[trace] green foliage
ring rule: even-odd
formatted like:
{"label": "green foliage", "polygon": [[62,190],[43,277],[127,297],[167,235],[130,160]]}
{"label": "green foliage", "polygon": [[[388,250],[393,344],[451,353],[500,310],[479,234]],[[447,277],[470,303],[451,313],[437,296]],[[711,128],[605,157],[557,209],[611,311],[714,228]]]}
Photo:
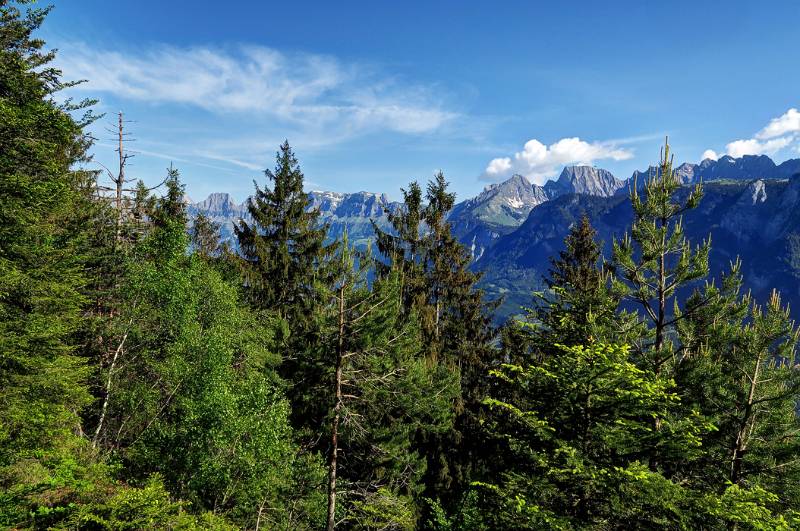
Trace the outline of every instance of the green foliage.
{"label": "green foliage", "polygon": [[283,522],[286,512],[283,496],[301,470],[288,421],[288,405],[281,393],[281,384],[274,368],[280,360],[269,350],[277,323],[254,314],[241,304],[236,287],[230,285],[205,260],[185,252],[188,242],[180,188],[175,171],[170,172],[167,195],[160,200],[153,214],[153,230],[136,249],[127,274],[126,311],[121,320],[128,322],[127,343],[111,372],[113,383],[109,397],[108,410],[100,441],[118,451],[133,478],[143,478],[153,471],[160,471],[171,493],[191,502],[193,506],[227,514],[242,525],[253,525],[260,517],[262,524]]}
{"label": "green foliage", "polygon": [[217,257],[221,251],[221,245],[219,241],[219,235],[220,225],[212,220],[203,213],[198,213],[192,221],[191,232],[191,244],[195,253],[202,257],[207,259]]}
{"label": "green foliage", "polygon": [[[27,2],[0,1],[0,526],[15,529],[316,529],[324,525],[358,529],[795,529],[800,527],[800,374],[797,355],[798,331],[776,292],[763,307],[744,294],[738,260],[719,281],[696,285],[708,275],[708,240],[693,250],[680,221],[701,201],[702,187],[680,192],[667,145],[657,172],[631,195],[635,219],[629,236],[614,244],[612,268],[605,267],[588,219],[575,226],[526,318],[503,329],[498,350],[490,312],[466,251],[453,236],[447,218],[456,200],[440,172],[423,189],[414,182],[404,194],[405,206],[390,215],[391,231],[375,229],[381,262],[350,245],[346,232],[332,247],[323,245],[326,230],[303,190],[303,175],[287,142],[280,147],[270,189],[258,189],[249,206],[255,223],[237,226],[242,257],[219,245],[216,226],[200,216],[188,235],[183,186],[171,166],[159,198],[142,184],[120,204],[100,195],[94,173],[75,169],[87,161],[89,141],[82,131],[93,115],[71,116],[92,102],[55,104],[53,94],[68,85],[49,64],[53,57],[34,36],[48,9],[20,10]],[[787,272],[796,270],[797,237],[788,238]],[[633,301],[640,313],[621,311],[622,300]]]}
{"label": "green foliage", "polygon": [[[48,65],[54,54],[42,50],[44,43],[31,35],[43,21],[48,9],[30,9],[23,13],[17,3],[1,2],[0,13],[0,389],[0,490],[6,490],[0,514],[1,523],[9,526],[26,519],[25,507],[35,504],[34,493],[42,499],[50,481],[59,476],[63,459],[69,460],[69,449],[76,445],[80,430],[79,411],[90,401],[85,364],[76,351],[75,332],[79,324],[84,303],[83,244],[87,236],[79,213],[87,206],[91,174],[73,169],[85,159],[89,142],[81,128],[94,118],[88,112],[80,119],[74,119],[70,113],[88,107],[92,102],[56,104],[51,96],[66,85],[60,81],[60,73]],[[17,508],[6,501],[10,499],[22,500]]]}
{"label": "green foliage", "polygon": [[162,482],[158,475],[152,477],[140,488],[123,488],[109,498],[93,504],[82,505],[75,514],[68,519],[63,528],[70,528],[119,531],[147,529],[184,530],[196,530],[203,529],[224,531],[238,529],[223,519],[207,511],[197,516],[187,513],[184,509],[185,504],[172,501]]}
{"label": "green foliage", "polygon": [[[394,273],[368,284],[368,275],[373,264],[369,252],[361,253],[350,246],[346,234],[328,268],[334,283],[325,293],[326,304],[319,318],[321,337],[319,360],[329,360],[324,381],[330,382],[326,403],[331,405],[328,415],[331,432],[337,434],[335,449],[347,458],[342,463],[330,458],[330,467],[334,468],[345,493],[338,498],[337,520],[354,526],[404,529],[414,527],[421,488],[420,479],[425,470],[425,461],[412,444],[417,433],[442,433],[452,425],[451,404],[459,388],[452,373],[428,361],[422,348],[416,322],[403,316],[397,302],[400,292],[399,275]],[[331,437],[330,456],[335,446]]]}
{"label": "green foliage", "polygon": [[683,231],[682,216],[698,206],[703,194],[702,184],[697,184],[683,201],[676,201],[676,194],[680,187],[680,181],[673,169],[673,162],[668,144],[663,149],[660,164],[654,174],[650,175],[643,188],[644,198],[640,196],[637,183],[633,184],[630,197],[634,213],[634,220],[630,234],[613,244],[612,271],[618,275],[615,284],[615,289],[640,306],[645,318],[652,326],[651,340],[636,346],[640,350],[641,362],[658,373],[665,369],[670,373],[674,347],[668,340],[680,313],[685,317],[703,305],[704,301],[691,300],[697,305],[680,307],[676,298],[679,289],[708,275],[708,257],[710,249],[710,238],[693,250]]}
{"label": "green foliage", "polygon": [[244,274],[249,299],[256,308],[272,310],[289,319],[306,315],[314,298],[314,272],[325,252],[324,241],[327,227],[317,225],[319,210],[307,210],[311,203],[303,188],[304,178],[296,158],[288,142],[283,142],[276,156],[276,165],[274,171],[266,170],[265,175],[272,184],[272,188],[261,189],[256,183],[256,194],[249,200],[248,210],[254,221],[252,225],[242,220],[235,229],[244,262]]}
{"label": "green foliage", "polygon": [[682,323],[680,330],[686,345],[686,354],[677,373],[687,405],[699,411],[715,424],[717,431],[706,438],[703,459],[693,464],[697,476],[707,488],[718,489],[727,484],[735,486],[757,486],[778,495],[773,507],[798,508],[798,495],[792,487],[800,478],[800,439],[797,435],[800,424],[797,414],[797,405],[800,392],[800,376],[796,364],[797,331],[776,293],[764,308],[754,304],[749,297],[738,297],[741,280],[736,263],[733,274],[724,279],[721,291],[710,285],[705,291],[715,293],[715,305],[707,307]]}
{"label": "green foliage", "polygon": [[412,530],[416,528],[416,508],[412,499],[406,496],[400,496],[385,488],[381,488],[364,498],[353,502],[348,522],[351,527],[357,529],[381,529],[404,530]]}
{"label": "green foliage", "polygon": [[[519,528],[535,528],[545,524],[563,528],[601,525],[622,525],[635,512],[642,526],[672,525],[682,518],[670,504],[685,497],[682,488],[643,464],[654,449],[675,456],[690,456],[697,452],[702,434],[711,429],[698,416],[672,421],[667,413],[680,401],[671,383],[657,377],[653,372],[640,369],[630,362],[627,348],[596,344],[590,347],[564,347],[561,353],[536,365],[507,365],[491,372],[498,382],[497,392],[485,400],[495,414],[488,428],[495,435],[503,456],[499,472],[500,483],[475,483],[481,502],[490,505],[489,527],[512,524]],[[660,431],[652,428],[653,417],[664,422]]]}

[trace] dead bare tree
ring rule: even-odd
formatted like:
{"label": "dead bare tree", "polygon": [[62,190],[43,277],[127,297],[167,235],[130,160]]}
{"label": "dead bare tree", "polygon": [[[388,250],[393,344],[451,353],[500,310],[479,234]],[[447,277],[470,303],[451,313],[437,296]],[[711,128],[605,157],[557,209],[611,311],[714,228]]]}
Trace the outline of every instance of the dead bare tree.
{"label": "dead bare tree", "polygon": [[[107,415],[115,377],[127,351],[125,346],[133,319],[126,324],[118,321],[134,314],[135,304],[127,311],[123,308],[119,293],[123,263],[129,227],[133,230],[140,230],[138,218],[142,217],[137,210],[140,196],[145,196],[163,185],[166,179],[152,187],[146,187],[139,181],[136,187],[132,186],[134,179],[130,178],[127,171],[130,161],[136,155],[127,148],[129,143],[135,141],[126,129],[126,124],[130,123],[121,110],[113,127],[106,130],[113,136],[118,157],[116,172],[98,162],[110,180],[109,185],[95,184],[98,201],[108,204],[110,216],[99,223],[109,231],[113,222],[113,245],[108,244],[108,260],[103,267],[107,268],[102,283],[95,286],[96,304],[93,308],[93,316],[104,321],[105,325],[96,339],[99,347],[98,365],[107,369],[101,395],[102,403],[92,439],[92,445],[96,447],[104,440],[104,430],[107,424]],[[137,229],[130,224],[137,219]]]}
{"label": "dead bare tree", "polygon": [[114,135],[118,157],[118,165],[116,173],[111,171],[107,166],[99,163],[105,171],[111,183],[111,186],[97,185],[98,192],[110,192],[110,197],[115,213],[115,245],[118,249],[124,241],[123,229],[127,221],[134,216],[132,211],[137,205],[131,198],[129,194],[139,194],[151,192],[159,188],[166,182],[166,178],[153,187],[147,187],[140,183],[136,188],[130,187],[134,180],[127,177],[126,172],[129,162],[136,154],[126,148],[127,143],[135,141],[125,129],[125,123],[131,123],[130,119],[125,121],[123,111],[118,111],[117,122],[114,128],[107,130]]}

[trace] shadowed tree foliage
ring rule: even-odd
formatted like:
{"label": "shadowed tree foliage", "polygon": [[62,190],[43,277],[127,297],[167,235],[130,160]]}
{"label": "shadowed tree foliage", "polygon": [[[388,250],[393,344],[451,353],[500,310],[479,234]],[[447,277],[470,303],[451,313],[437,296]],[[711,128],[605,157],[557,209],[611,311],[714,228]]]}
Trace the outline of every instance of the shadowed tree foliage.
{"label": "shadowed tree foliage", "polygon": [[256,184],[255,195],[249,200],[248,210],[253,219],[252,225],[242,220],[234,230],[240,245],[244,289],[247,299],[254,310],[265,311],[284,320],[286,332],[280,334],[282,361],[280,372],[288,384],[288,394],[292,408],[292,423],[305,438],[309,446],[318,449],[319,439],[318,433],[325,414],[324,399],[319,395],[325,376],[325,365],[316,355],[320,338],[311,318],[322,304],[321,291],[330,280],[325,271],[327,261],[330,257],[331,246],[324,244],[328,226],[320,223],[318,209],[310,209],[310,199],[303,189],[304,177],[297,160],[287,141],[277,151],[275,169],[264,171],[272,187],[262,189]]}
{"label": "shadowed tree foliage", "polygon": [[255,195],[248,201],[248,211],[253,219],[252,225],[241,219],[235,230],[243,259],[243,269],[248,297],[254,307],[273,311],[282,317],[291,319],[305,315],[315,299],[314,286],[318,266],[326,250],[324,243],[327,227],[319,222],[319,210],[309,210],[310,201],[303,189],[304,177],[297,160],[288,142],[284,142],[277,153],[275,169],[264,172],[272,187],[261,189],[257,183]]}
{"label": "shadowed tree foliage", "polygon": [[419,184],[412,183],[404,194],[404,206],[390,216],[392,230],[387,232],[375,227],[378,251],[385,262],[377,265],[379,277],[395,273],[400,278],[402,296],[397,300],[405,315],[415,315],[420,330],[423,349],[430,362],[450,371],[460,383],[460,392],[454,403],[455,423],[448,432],[419,432],[417,444],[427,460],[425,483],[427,496],[434,500],[441,499],[447,504],[466,484],[481,447],[479,423],[485,372],[498,354],[492,343],[496,332],[491,324],[491,315],[494,305],[487,303],[477,285],[481,276],[469,269],[471,258],[464,246],[453,236],[447,215],[454,205],[456,195],[448,191],[449,184],[441,171],[427,185],[424,197]]}
{"label": "shadowed tree foliage", "polygon": [[425,297],[423,264],[424,244],[423,236],[424,224],[424,210],[422,189],[417,182],[411,182],[407,190],[401,189],[403,197],[403,207],[387,215],[391,227],[390,231],[384,231],[373,221],[372,223],[376,238],[376,248],[385,262],[379,261],[376,266],[378,275],[385,276],[392,270],[398,271],[401,284],[401,290],[397,302],[398,306],[406,315],[414,309],[420,306]]}
{"label": "shadowed tree foliage", "polygon": [[458,385],[453,373],[442,366],[430,363],[420,340],[419,328],[412,314],[408,319],[396,303],[400,288],[399,275],[393,272],[370,283],[369,274],[374,266],[370,251],[360,252],[350,246],[346,233],[328,267],[333,281],[325,296],[328,302],[319,316],[319,327],[322,331],[321,358],[328,360],[328,410],[329,514],[328,527],[410,529],[414,527],[421,503],[422,478],[426,467],[425,459],[414,447],[415,436],[421,432],[430,433],[443,432],[452,426],[451,402],[457,397]]}
{"label": "shadowed tree foliage", "polygon": [[215,258],[222,252],[219,236],[220,224],[212,220],[204,214],[200,213],[192,220],[191,235],[191,245],[195,253],[206,259]]}

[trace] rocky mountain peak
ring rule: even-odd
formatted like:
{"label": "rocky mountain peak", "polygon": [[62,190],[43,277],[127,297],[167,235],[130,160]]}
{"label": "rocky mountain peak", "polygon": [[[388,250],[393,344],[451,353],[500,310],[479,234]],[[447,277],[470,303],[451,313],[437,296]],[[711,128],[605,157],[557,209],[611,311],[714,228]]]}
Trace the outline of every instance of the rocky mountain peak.
{"label": "rocky mountain peak", "polygon": [[696,176],[706,181],[718,179],[726,179],[747,180],[759,178],[775,178],[780,177],[778,169],[772,159],[765,155],[745,155],[739,158],[734,158],[728,155],[724,155],[716,161],[703,162],[700,166],[703,166]]}
{"label": "rocky mountain peak", "polygon": [[211,193],[204,201],[193,204],[197,209],[213,217],[217,216],[224,217],[235,215],[242,209],[243,205],[239,205],[234,202],[229,193]]}
{"label": "rocky mountain peak", "polygon": [[490,211],[503,209],[526,214],[531,208],[548,199],[540,186],[531,183],[527,178],[519,174],[515,174],[505,181],[488,186],[476,197],[465,202],[474,207],[486,206]]}
{"label": "rocky mountain peak", "polygon": [[553,196],[569,193],[583,194],[606,197],[613,196],[618,190],[624,186],[624,182],[616,178],[612,173],[607,170],[590,166],[569,166],[564,168],[557,181],[549,181],[544,188]]}

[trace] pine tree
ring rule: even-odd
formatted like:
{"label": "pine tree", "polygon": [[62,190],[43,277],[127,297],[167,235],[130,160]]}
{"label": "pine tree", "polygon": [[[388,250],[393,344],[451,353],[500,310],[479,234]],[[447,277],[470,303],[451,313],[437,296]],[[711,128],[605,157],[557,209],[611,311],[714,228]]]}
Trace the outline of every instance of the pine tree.
{"label": "pine tree", "polygon": [[703,458],[685,464],[681,474],[698,482],[700,488],[725,492],[735,485],[745,493],[763,489],[757,500],[768,508],[780,512],[798,511],[800,498],[791,486],[800,480],[800,421],[796,409],[800,391],[800,374],[797,369],[796,354],[798,331],[776,292],[763,307],[755,304],[749,294],[741,295],[742,279],[738,260],[717,288],[713,283],[706,286],[704,292],[693,295],[694,300],[710,300],[680,324],[678,330],[682,344],[682,361],[675,376],[687,411],[697,410],[717,428],[703,438]]}
{"label": "pine tree", "polygon": [[668,143],[665,143],[657,171],[649,177],[644,186],[644,199],[640,195],[637,183],[632,186],[631,195],[634,217],[631,233],[613,244],[612,270],[618,277],[616,287],[630,299],[640,306],[647,321],[651,324],[652,338],[647,344],[639,346],[643,364],[657,374],[671,372],[670,362],[674,360],[674,347],[670,341],[670,334],[677,322],[696,311],[698,305],[683,307],[676,311],[669,309],[677,305],[676,296],[681,288],[707,276],[710,238],[693,251],[683,232],[682,215],[698,206],[703,194],[702,185],[698,183],[683,200],[676,199],[681,184],[673,169],[673,162]]}
{"label": "pine tree", "polygon": [[252,225],[241,219],[235,231],[244,261],[244,277],[249,299],[255,308],[271,310],[292,322],[306,314],[315,298],[314,285],[317,268],[326,251],[324,243],[327,227],[319,223],[319,210],[309,210],[310,200],[303,189],[304,177],[297,160],[288,142],[284,142],[277,153],[274,171],[266,170],[265,175],[273,186],[262,189],[256,184],[256,194],[248,201],[248,211],[253,219]]}

